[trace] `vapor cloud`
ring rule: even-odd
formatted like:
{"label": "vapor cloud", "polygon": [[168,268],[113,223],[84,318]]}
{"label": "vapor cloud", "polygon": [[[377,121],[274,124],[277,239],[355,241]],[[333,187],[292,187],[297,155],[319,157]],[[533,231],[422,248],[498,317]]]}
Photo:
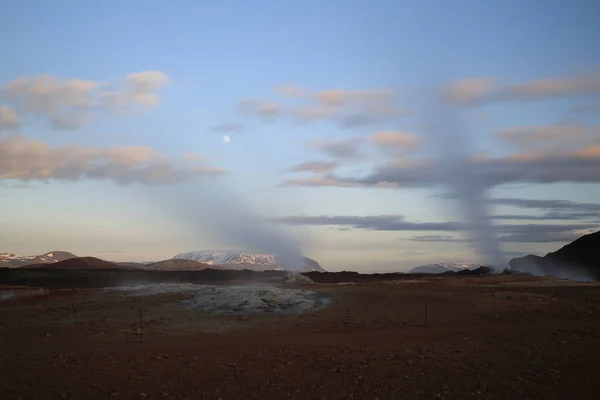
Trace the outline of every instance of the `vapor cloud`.
{"label": "vapor cloud", "polygon": [[502,130],[496,133],[496,137],[506,145],[511,148],[523,151],[527,150],[549,154],[560,154],[569,151],[574,151],[582,147],[591,145],[600,138],[600,127],[588,125],[578,125],[570,124],[568,125],[558,125],[523,127],[513,127]]}
{"label": "vapor cloud", "polygon": [[458,222],[440,222],[430,223],[410,222],[405,220],[403,216],[399,215],[357,216],[334,216],[322,215],[320,216],[284,216],[272,218],[274,221],[287,224],[294,225],[333,226],[349,226],[356,229],[374,230],[383,231],[457,231],[465,229],[465,224]]}
{"label": "vapor cloud", "polygon": [[435,243],[439,242],[444,243],[452,242],[454,243],[469,242],[469,239],[463,238],[456,238],[452,236],[448,235],[418,235],[404,240],[420,242]]}
{"label": "vapor cloud", "polygon": [[495,204],[512,206],[529,209],[542,209],[551,210],[555,212],[561,211],[576,212],[596,212],[600,213],[600,203],[583,203],[564,200],[527,199],[517,198],[498,198],[490,200]]}
{"label": "vapor cloud", "polygon": [[416,135],[401,132],[391,131],[382,131],[374,134],[370,139],[372,143],[378,146],[387,147],[410,149],[411,150],[419,146],[422,142],[420,137]]}
{"label": "vapor cloud", "polygon": [[361,146],[364,142],[364,139],[359,137],[353,137],[339,140],[318,140],[311,143],[310,147],[326,154],[335,159],[349,160],[350,159],[360,159],[364,157],[364,155],[361,150]]}
{"label": "vapor cloud", "polygon": [[[469,230],[468,224],[454,221],[440,222],[414,222],[408,221],[401,215],[355,216],[336,216],[322,215],[320,216],[283,216],[272,218],[273,221],[290,225],[332,226],[349,227],[356,229],[379,231],[417,231],[424,232],[428,231],[443,232],[465,232]],[[507,224],[494,227],[499,234],[498,239],[503,242],[522,242],[541,243],[568,242],[597,227],[592,224],[574,224]],[[423,236],[414,236],[407,240],[431,242],[460,242],[469,240],[446,235],[425,235]]]}
{"label": "vapor cloud", "polygon": [[518,101],[531,101],[577,95],[600,94],[600,74],[592,74],[583,76],[549,78],[509,85],[502,85],[492,78],[484,77],[466,79],[453,82],[442,90],[446,99],[452,102],[465,105],[471,105],[501,101],[513,102]]}
{"label": "vapor cloud", "polygon": [[306,171],[317,173],[329,172],[330,171],[337,167],[338,164],[336,162],[316,161],[308,161],[299,164],[289,169],[290,172],[308,172]]}
{"label": "vapor cloud", "polygon": [[109,180],[122,185],[139,183],[151,185],[173,183],[197,178],[215,176],[225,173],[222,169],[206,166],[200,163],[201,158],[183,160],[177,164],[167,156],[149,147],[138,146],[89,147],[77,145],[70,145],[53,147],[43,141],[31,140],[21,135],[13,135],[0,138],[0,180],[41,181],[55,180],[68,181],[76,181],[82,179]]}
{"label": "vapor cloud", "polygon": [[97,81],[78,79],[62,80],[51,75],[42,75],[34,77],[22,77],[16,78],[0,87],[0,91],[5,102],[13,106],[22,114],[26,114],[49,120],[53,127],[59,129],[77,129],[90,120],[94,113],[108,110],[119,113],[148,109],[157,105],[161,99],[157,92],[169,82],[166,74],[160,71],[144,71],[127,75],[122,81],[115,84]]}
{"label": "vapor cloud", "polygon": [[10,108],[6,107],[0,106],[0,130],[7,129],[13,129],[19,126],[19,118],[15,111]]}
{"label": "vapor cloud", "polygon": [[290,118],[299,123],[322,121],[333,122],[343,128],[351,128],[384,123],[406,114],[406,110],[398,106],[395,93],[389,90],[378,89],[374,90],[358,90],[332,89],[316,92],[303,88],[290,85],[284,85],[276,88],[276,92],[281,98],[276,101],[257,99],[244,100],[238,103],[238,112],[247,116],[255,117],[265,121],[271,121],[277,118]]}
{"label": "vapor cloud", "polygon": [[324,176],[320,175],[316,175],[308,178],[300,178],[284,180],[281,185],[288,186],[295,186],[318,187],[359,187],[361,186],[357,183],[338,181],[334,179]]}
{"label": "vapor cloud", "polygon": [[[490,188],[507,184],[520,183],[596,183],[600,182],[600,142],[596,133],[600,133],[596,127],[568,127],[562,130],[550,127],[537,129],[508,129],[496,134],[504,140],[524,150],[505,156],[486,155],[472,156],[468,162],[470,166],[472,175]],[[324,176],[336,186],[346,185],[351,186],[373,187],[384,184],[401,188],[432,187],[445,184],[436,172],[435,161],[426,159],[392,158],[391,160],[375,168],[361,176],[342,176],[331,174]],[[302,181],[294,184],[302,185]]]}

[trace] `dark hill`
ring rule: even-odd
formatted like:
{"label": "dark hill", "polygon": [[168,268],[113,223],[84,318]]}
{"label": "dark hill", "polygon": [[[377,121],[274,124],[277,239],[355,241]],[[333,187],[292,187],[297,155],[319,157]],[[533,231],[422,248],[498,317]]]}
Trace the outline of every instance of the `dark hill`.
{"label": "dark hill", "polygon": [[587,274],[597,280],[600,280],[600,231],[585,235],[566,245],[554,252],[551,252],[542,257],[534,255],[530,255],[510,260],[510,265],[512,269],[523,271],[529,271],[535,273],[540,273],[568,278]]}
{"label": "dark hill", "polygon": [[124,269],[124,267],[115,263],[109,262],[93,257],[77,257],[49,264],[36,264],[23,267],[23,269],[66,270],[96,270],[119,269]]}

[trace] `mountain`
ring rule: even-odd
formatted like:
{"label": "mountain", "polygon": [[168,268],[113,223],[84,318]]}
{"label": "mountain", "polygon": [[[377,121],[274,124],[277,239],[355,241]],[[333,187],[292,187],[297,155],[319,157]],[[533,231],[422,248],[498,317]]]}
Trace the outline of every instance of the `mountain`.
{"label": "mountain", "polygon": [[63,251],[52,251],[42,255],[30,256],[23,256],[10,253],[0,253],[0,267],[17,268],[35,264],[46,264],[59,262],[77,257],[77,256],[71,253]]}
{"label": "mountain", "polygon": [[[246,269],[258,271],[267,270],[288,269],[288,266],[284,265],[274,254],[259,253],[231,250],[207,250],[203,251],[196,251],[178,254],[172,259],[179,259],[192,260],[211,265],[221,266],[227,269]],[[304,266],[301,268],[303,272],[314,271],[326,271],[314,260],[304,257]]]}
{"label": "mountain", "polygon": [[158,261],[160,262],[149,263],[145,265],[137,266],[137,268],[147,270],[160,270],[191,271],[203,270],[208,269],[223,270],[224,268],[220,266],[203,263],[194,260],[186,259],[167,259],[169,260]]}
{"label": "mountain", "polygon": [[53,263],[47,263],[28,265],[20,268],[27,269],[31,269],[74,270],[94,270],[117,269],[123,269],[125,268],[115,263],[106,261],[93,257],[77,257]]}
{"label": "mountain", "polygon": [[482,266],[478,264],[464,263],[460,263],[444,262],[446,263],[441,263],[424,265],[416,267],[407,272],[410,274],[440,274],[450,272],[457,272],[467,270],[476,270]]}
{"label": "mountain", "polygon": [[535,255],[528,255],[523,257],[511,259],[509,263],[512,269],[523,272],[530,272],[536,275],[551,275],[564,278],[589,280],[590,279],[600,280],[600,230],[598,232],[587,234],[564,246],[555,252],[551,252],[542,257]]}

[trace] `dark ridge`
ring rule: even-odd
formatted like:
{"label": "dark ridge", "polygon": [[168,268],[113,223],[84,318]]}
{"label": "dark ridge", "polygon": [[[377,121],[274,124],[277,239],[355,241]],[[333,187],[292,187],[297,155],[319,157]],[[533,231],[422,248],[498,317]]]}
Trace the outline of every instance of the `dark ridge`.
{"label": "dark ridge", "polygon": [[35,264],[22,267],[20,268],[22,269],[51,270],[100,270],[123,269],[123,267],[118,265],[118,264],[106,261],[93,257],[76,257],[53,263],[47,263]]}
{"label": "dark ridge", "polygon": [[511,259],[509,263],[512,269],[519,271],[534,271],[549,275],[574,274],[585,274],[589,275],[596,280],[600,280],[600,231],[585,235],[566,245],[554,252],[550,252],[543,257],[531,254],[523,257]]}

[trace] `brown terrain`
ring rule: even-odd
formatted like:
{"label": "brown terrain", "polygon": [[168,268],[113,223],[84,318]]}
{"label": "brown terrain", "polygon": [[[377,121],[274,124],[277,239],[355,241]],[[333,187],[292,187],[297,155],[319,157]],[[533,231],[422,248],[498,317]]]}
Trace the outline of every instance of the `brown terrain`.
{"label": "brown terrain", "polygon": [[225,269],[222,266],[212,265],[192,260],[184,259],[169,259],[161,261],[148,264],[142,266],[138,266],[139,269],[162,270],[192,270],[194,271],[208,269],[221,270]]}
{"label": "brown terrain", "polygon": [[[520,276],[467,276],[412,278],[343,285],[334,283],[333,274],[327,274],[327,283],[296,286],[330,294],[333,298],[329,307],[299,315],[220,316],[182,307],[175,302],[190,296],[190,292],[133,297],[102,290],[52,290],[0,301],[0,398],[5,399],[446,399],[596,399],[600,384],[600,287],[595,283],[579,284],[555,279]],[[139,309],[143,309],[143,335],[140,344]],[[337,282],[348,282],[355,274],[339,274]]]}

